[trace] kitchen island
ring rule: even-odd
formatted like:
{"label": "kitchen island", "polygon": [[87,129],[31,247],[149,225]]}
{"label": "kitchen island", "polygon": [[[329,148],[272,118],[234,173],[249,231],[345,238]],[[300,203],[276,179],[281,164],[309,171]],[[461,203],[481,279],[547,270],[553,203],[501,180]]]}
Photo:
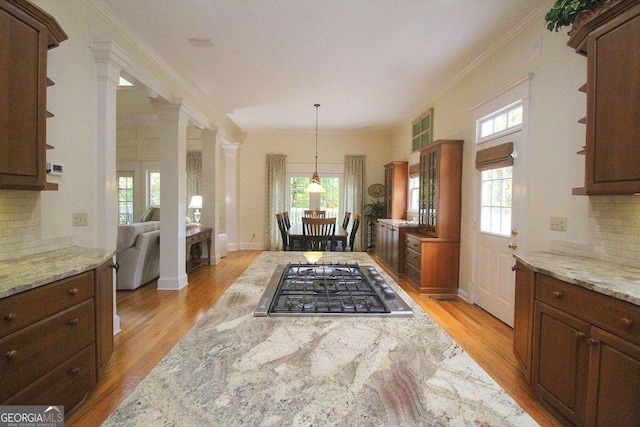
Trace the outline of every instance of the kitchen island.
{"label": "kitchen island", "polygon": [[364,266],[373,265],[415,312],[415,317],[254,317],[253,312],[276,266],[290,262],[304,262],[303,254],[290,252],[264,252],[137,387],[105,422],[106,426],[135,425],[257,425],[261,426],[300,425],[426,425],[536,425],[532,419],[423,311],[397,285],[366,253],[326,253],[321,262],[356,262]]}

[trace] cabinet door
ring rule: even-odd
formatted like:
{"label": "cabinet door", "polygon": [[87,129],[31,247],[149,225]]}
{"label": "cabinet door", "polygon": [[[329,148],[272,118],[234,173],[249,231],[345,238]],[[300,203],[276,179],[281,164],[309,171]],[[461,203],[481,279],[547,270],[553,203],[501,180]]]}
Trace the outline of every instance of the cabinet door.
{"label": "cabinet door", "polygon": [[588,426],[604,425],[619,426],[625,426],[636,425],[640,419],[640,347],[596,327],[592,327],[590,338],[588,342],[591,347],[588,390],[587,421]]}
{"label": "cabinet door", "polygon": [[41,23],[23,13],[13,6],[4,1],[0,8],[0,53],[0,78],[3,84],[0,93],[0,153],[0,188],[17,189],[43,189],[45,184],[45,155],[46,80],[47,29]]}
{"label": "cabinet door", "polygon": [[391,266],[396,273],[399,271],[399,263],[400,259],[399,252],[399,242],[398,227],[389,227],[389,245],[389,262]]}
{"label": "cabinet door", "polygon": [[637,156],[640,151],[640,91],[638,87],[640,80],[640,50],[637,43],[640,38],[640,4],[590,34],[588,40],[588,58],[586,180],[585,184],[587,194],[631,194],[640,191],[640,163]]}
{"label": "cabinet door", "polygon": [[520,262],[516,260],[515,271],[515,292],[514,315],[514,353],[520,365],[522,371],[529,384],[531,381],[531,350],[533,338],[533,315],[534,287],[535,273]]}
{"label": "cabinet door", "polygon": [[96,269],[96,297],[95,301],[96,305],[97,343],[97,375],[99,380],[102,370],[105,366],[113,351],[113,320],[114,302],[113,295],[114,291],[113,284],[113,265],[112,261],[108,261]]}
{"label": "cabinet door", "polygon": [[536,301],[535,306],[534,345],[532,381],[534,388],[544,400],[572,422],[578,425],[584,425],[586,408],[586,388],[587,384],[589,349],[586,338],[590,331],[590,324],[566,314],[544,303]]}

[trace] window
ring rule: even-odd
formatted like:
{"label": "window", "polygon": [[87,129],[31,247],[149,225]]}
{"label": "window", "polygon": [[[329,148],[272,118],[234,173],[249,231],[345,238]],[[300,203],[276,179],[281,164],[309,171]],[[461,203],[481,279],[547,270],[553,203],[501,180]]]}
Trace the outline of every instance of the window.
{"label": "window", "polygon": [[160,206],[160,171],[153,171],[149,170],[147,174],[147,207],[154,206]]}
{"label": "window", "polygon": [[118,172],[118,206],[119,224],[122,225],[133,223],[134,197],[134,171],[128,171],[126,172]]}
{"label": "window", "polygon": [[289,179],[290,186],[289,191],[289,215],[291,223],[302,223],[301,219],[305,210],[312,209],[326,210],[326,217],[340,217],[340,177],[321,176],[320,183],[327,192],[321,193],[310,193],[306,190],[311,180],[309,176],[301,176],[291,175]]}
{"label": "window", "polygon": [[419,206],[418,201],[419,203],[419,176],[409,178],[409,211],[418,212]]}
{"label": "window", "polygon": [[481,232],[507,236],[511,235],[512,192],[512,178],[513,166],[501,168],[485,170],[481,172]]}
{"label": "window", "polygon": [[523,108],[522,101],[518,101],[477,121],[477,142],[482,143],[500,136],[520,130],[523,122]]}

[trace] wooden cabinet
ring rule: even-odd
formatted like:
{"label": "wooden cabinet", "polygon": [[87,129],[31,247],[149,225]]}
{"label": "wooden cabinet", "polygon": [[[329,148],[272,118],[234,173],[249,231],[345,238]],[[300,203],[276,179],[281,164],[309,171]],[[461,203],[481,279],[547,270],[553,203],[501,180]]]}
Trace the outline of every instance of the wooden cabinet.
{"label": "wooden cabinet", "polygon": [[391,268],[394,274],[398,275],[402,272],[400,258],[400,236],[404,233],[403,228],[390,222],[379,221],[376,224],[376,252],[381,260],[389,267]]}
{"label": "wooden cabinet", "polygon": [[[514,329],[514,350],[519,361],[526,366],[531,365],[531,385],[540,397],[556,411],[577,426],[614,425],[634,425],[640,417],[640,307],[539,273],[535,273],[520,264],[516,265],[516,301],[516,321]],[[526,327],[532,292],[527,287],[533,282],[533,328]],[[519,309],[525,310],[522,321],[517,323]],[[526,354],[527,340],[531,343],[531,357]]]}
{"label": "wooden cabinet", "polygon": [[414,286],[420,294],[457,294],[459,278],[459,240],[453,239],[430,238],[418,232],[407,232],[404,236],[404,273],[410,284]]}
{"label": "wooden cabinet", "polygon": [[408,162],[398,161],[385,164],[385,196],[386,218],[391,219],[406,219],[408,182]]}
{"label": "wooden cabinet", "polygon": [[637,1],[622,0],[602,14],[586,23],[582,29],[572,36],[568,43],[572,47],[579,53],[587,55],[587,99],[585,167],[585,194],[631,194],[640,192],[640,164],[637,160],[640,150],[640,141],[637,136],[640,132],[640,92],[638,88],[640,77],[640,5]]}
{"label": "wooden cabinet", "polygon": [[112,262],[108,261],[96,269],[5,298],[0,300],[0,354],[5,355],[0,361],[0,402],[4,405],[42,405],[60,402],[68,412],[80,403],[96,382],[113,349],[113,305]]}
{"label": "wooden cabinet", "polygon": [[454,239],[460,239],[461,201],[462,154],[463,140],[439,140],[434,142],[421,152],[420,157],[419,222],[419,226],[424,233],[431,237]]}
{"label": "wooden cabinet", "polygon": [[519,261],[518,260],[513,268],[515,271],[515,292],[514,315],[514,353],[524,375],[529,383],[531,380],[531,363],[532,347],[533,325],[535,278],[535,273]]}
{"label": "wooden cabinet", "polygon": [[47,188],[46,179],[46,117],[53,115],[46,110],[46,88],[53,82],[47,78],[47,50],[55,47],[68,37],[52,17],[26,0],[0,0],[0,52],[0,79],[3,83],[3,87],[0,91],[0,153],[0,189],[15,189],[42,190]]}

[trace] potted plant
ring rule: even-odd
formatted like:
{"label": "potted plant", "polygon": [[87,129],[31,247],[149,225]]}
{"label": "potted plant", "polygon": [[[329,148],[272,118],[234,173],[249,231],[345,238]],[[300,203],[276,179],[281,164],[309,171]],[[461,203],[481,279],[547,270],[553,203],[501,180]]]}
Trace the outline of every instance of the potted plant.
{"label": "potted plant", "polygon": [[545,17],[547,25],[547,29],[551,31],[557,31],[561,28],[567,26],[573,27],[568,34],[571,35],[576,26],[590,18],[592,13],[597,12],[602,6],[615,0],[557,0],[549,11]]}
{"label": "potted plant", "polygon": [[375,220],[384,217],[386,213],[386,207],[383,201],[378,199],[369,203],[365,205],[365,215],[371,219]]}

